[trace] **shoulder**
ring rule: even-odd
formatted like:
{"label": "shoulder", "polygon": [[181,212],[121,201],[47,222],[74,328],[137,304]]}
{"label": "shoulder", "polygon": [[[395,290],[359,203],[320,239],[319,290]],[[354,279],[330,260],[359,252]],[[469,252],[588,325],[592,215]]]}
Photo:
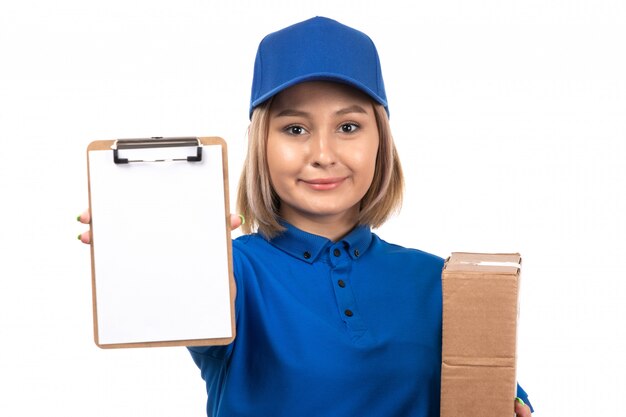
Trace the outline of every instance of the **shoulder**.
{"label": "shoulder", "polygon": [[240,272],[256,258],[259,258],[259,251],[254,249],[263,243],[258,240],[264,240],[255,234],[246,234],[233,239],[232,244],[232,257],[235,276],[240,275],[236,272]]}
{"label": "shoulder", "polygon": [[372,250],[377,254],[384,255],[395,262],[407,262],[410,264],[417,264],[421,267],[431,268],[438,271],[442,271],[445,260],[441,257],[436,255],[419,249],[409,248],[396,244],[390,243],[382,239],[377,235],[373,233]]}
{"label": "shoulder", "polygon": [[265,270],[265,265],[269,263],[282,261],[284,253],[279,250],[260,234],[255,233],[240,236],[232,241],[233,268],[236,279],[251,275],[257,275],[261,273]]}
{"label": "shoulder", "polygon": [[233,253],[234,261],[236,262],[245,259],[252,260],[267,257],[272,250],[272,245],[258,233],[253,233],[240,236],[232,241]]}

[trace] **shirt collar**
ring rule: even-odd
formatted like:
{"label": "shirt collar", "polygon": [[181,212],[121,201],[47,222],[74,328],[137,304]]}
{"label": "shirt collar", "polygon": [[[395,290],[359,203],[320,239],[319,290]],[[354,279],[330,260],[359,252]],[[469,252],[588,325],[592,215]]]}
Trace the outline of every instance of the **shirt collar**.
{"label": "shirt collar", "polygon": [[371,244],[372,238],[372,233],[369,226],[363,225],[358,225],[344,237],[337,242],[333,242],[328,238],[306,232],[286,222],[281,223],[286,229],[280,234],[268,241],[273,245],[294,257],[309,263],[314,263],[325,248],[342,243],[352,259],[356,259],[364,254]]}

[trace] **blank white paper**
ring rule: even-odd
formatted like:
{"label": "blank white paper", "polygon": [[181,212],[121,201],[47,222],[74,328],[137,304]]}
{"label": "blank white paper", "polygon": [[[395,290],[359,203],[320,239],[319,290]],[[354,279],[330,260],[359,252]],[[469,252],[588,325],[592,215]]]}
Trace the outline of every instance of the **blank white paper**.
{"label": "blank white paper", "polygon": [[[231,337],[231,319],[226,220],[221,145],[204,145],[202,161],[138,162],[126,164],[114,164],[112,151],[89,151],[93,245],[99,344],[110,344],[184,340]],[[179,158],[195,154],[195,147],[122,150],[119,157],[133,159]]]}

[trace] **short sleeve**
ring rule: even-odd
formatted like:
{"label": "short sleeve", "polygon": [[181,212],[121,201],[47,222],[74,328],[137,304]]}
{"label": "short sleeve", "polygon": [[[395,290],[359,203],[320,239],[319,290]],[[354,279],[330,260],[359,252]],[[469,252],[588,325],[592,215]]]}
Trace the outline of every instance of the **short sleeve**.
{"label": "short sleeve", "polygon": [[524,403],[530,407],[532,413],[533,411],[534,413],[534,409],[530,402],[529,403],[528,395],[522,387],[518,384],[517,385],[517,397],[521,399]]}

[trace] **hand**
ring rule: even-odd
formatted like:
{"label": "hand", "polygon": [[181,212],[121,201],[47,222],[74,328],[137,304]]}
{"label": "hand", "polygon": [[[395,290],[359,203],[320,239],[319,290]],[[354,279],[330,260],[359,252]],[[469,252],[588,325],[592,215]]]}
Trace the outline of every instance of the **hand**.
{"label": "hand", "polygon": [[[230,215],[231,229],[232,230],[236,229],[241,226],[242,222],[242,217],[238,215],[232,214]],[[90,224],[91,220],[89,210],[86,210],[76,219],[83,224]],[[91,243],[91,229],[80,234],[78,238],[82,243],[89,244]]]}
{"label": "hand", "polygon": [[522,402],[520,402],[516,399],[515,401],[514,399],[514,407],[515,413],[517,417],[532,417],[530,407]]}

